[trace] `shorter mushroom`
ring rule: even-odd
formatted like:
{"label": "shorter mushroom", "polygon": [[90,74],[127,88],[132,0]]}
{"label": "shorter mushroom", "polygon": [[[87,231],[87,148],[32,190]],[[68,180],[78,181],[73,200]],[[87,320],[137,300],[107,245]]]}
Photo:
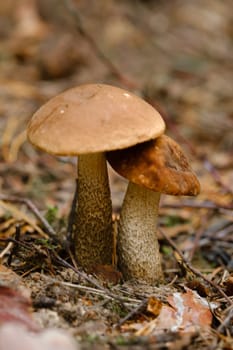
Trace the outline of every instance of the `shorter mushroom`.
{"label": "shorter mushroom", "polygon": [[155,139],[123,150],[113,151],[107,153],[107,159],[115,171],[130,181],[127,190],[123,203],[120,216],[117,244],[117,248],[119,267],[126,279],[136,279],[142,282],[153,284],[157,283],[163,279],[163,275],[158,241],[156,233],[159,202],[161,193],[173,195],[187,195],[191,196],[196,195],[200,192],[200,185],[198,179],[192,171],[187,158],[178,144],[168,136],[163,135]]}

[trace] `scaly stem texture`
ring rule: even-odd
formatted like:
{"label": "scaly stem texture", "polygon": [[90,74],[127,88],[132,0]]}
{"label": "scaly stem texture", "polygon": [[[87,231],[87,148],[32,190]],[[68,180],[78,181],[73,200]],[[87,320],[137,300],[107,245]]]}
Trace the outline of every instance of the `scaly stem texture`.
{"label": "scaly stem texture", "polygon": [[90,268],[97,264],[111,264],[112,260],[113,247],[112,228],[112,208],[105,156],[102,152],[96,154],[80,155],[78,161],[78,192],[76,210],[76,218],[73,227],[73,234],[75,242],[75,250],[78,263],[85,268]]}
{"label": "scaly stem texture", "polygon": [[159,250],[159,246],[156,232],[157,228],[157,222],[160,194],[141,187],[130,182],[126,193],[121,212],[119,225],[118,238],[118,246],[117,244],[119,266],[123,274],[126,279],[137,279],[138,281],[155,284],[163,279],[161,264],[161,260]]}

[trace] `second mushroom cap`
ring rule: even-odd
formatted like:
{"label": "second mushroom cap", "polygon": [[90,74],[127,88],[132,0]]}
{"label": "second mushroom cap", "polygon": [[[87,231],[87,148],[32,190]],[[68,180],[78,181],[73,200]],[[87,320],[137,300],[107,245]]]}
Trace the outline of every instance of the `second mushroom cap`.
{"label": "second mushroom cap", "polygon": [[131,182],[157,192],[173,195],[197,195],[200,191],[200,185],[196,176],[193,172],[190,166],[187,158],[181,148],[176,142],[166,135],[163,135],[155,139],[123,150],[108,152],[107,158],[112,167],[122,176],[126,178]]}

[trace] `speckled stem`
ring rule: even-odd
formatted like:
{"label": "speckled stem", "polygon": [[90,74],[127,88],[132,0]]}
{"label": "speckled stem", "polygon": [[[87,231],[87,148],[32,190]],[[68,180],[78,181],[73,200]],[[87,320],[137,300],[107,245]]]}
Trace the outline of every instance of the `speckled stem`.
{"label": "speckled stem", "polygon": [[118,246],[117,244],[119,267],[126,279],[135,279],[142,282],[153,284],[157,283],[163,279],[159,246],[156,233],[157,227],[158,208],[159,208],[160,193],[153,192],[140,186],[134,184],[130,182],[125,196],[121,212],[118,233]]}
{"label": "speckled stem", "polygon": [[111,264],[112,260],[113,245],[112,230],[112,206],[107,171],[105,156],[102,152],[96,154],[80,155],[78,161],[78,194],[76,210],[76,219],[73,225],[73,232],[75,243],[75,250],[78,263],[85,268],[90,268],[97,264]]}

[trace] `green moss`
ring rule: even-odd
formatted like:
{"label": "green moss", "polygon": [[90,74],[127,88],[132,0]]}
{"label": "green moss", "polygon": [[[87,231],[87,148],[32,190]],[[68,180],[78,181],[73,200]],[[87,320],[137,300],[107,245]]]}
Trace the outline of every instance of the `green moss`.
{"label": "green moss", "polygon": [[48,224],[52,224],[57,220],[58,208],[56,206],[48,206],[47,209],[47,211],[45,215],[46,220],[50,223]]}

